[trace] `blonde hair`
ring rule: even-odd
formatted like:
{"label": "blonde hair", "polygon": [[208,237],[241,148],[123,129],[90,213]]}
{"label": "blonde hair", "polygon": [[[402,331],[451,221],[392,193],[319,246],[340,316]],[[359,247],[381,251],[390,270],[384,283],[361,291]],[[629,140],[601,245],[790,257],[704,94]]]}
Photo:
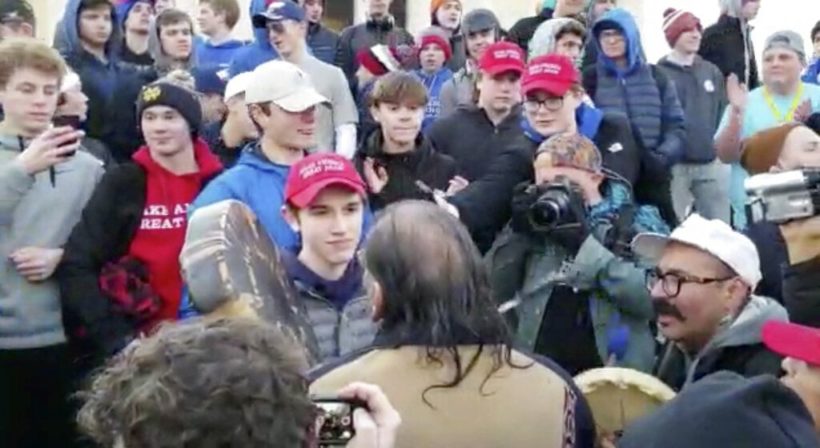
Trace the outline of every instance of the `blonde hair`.
{"label": "blonde hair", "polygon": [[4,88],[16,71],[27,68],[52,75],[61,82],[67,71],[65,62],[56,50],[32,38],[15,38],[0,43],[0,88]]}

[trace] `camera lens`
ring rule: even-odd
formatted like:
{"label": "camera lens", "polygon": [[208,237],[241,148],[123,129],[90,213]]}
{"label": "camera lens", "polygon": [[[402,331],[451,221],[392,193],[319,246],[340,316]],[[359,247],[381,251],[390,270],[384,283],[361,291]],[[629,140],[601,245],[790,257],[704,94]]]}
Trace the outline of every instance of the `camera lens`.
{"label": "camera lens", "polygon": [[562,187],[550,188],[540,197],[536,201],[532,206],[530,210],[530,219],[535,226],[542,227],[552,227],[564,221],[569,214],[569,205],[570,201],[569,192]]}

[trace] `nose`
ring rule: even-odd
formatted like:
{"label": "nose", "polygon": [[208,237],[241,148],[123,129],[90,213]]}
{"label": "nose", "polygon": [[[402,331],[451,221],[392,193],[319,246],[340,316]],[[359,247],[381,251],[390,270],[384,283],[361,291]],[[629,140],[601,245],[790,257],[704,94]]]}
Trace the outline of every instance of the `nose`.
{"label": "nose", "polygon": [[668,294],[663,290],[662,281],[657,281],[649,287],[649,291],[652,299],[666,299]]}

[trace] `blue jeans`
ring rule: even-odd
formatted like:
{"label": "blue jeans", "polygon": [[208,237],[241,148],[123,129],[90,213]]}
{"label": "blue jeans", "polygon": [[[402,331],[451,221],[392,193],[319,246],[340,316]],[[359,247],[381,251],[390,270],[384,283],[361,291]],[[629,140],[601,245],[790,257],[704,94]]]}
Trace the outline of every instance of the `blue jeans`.
{"label": "blue jeans", "polygon": [[682,163],[674,166],[672,170],[672,181],[671,188],[673,203],[678,219],[682,222],[689,213],[693,211],[708,219],[719,219],[730,225],[731,211],[729,201],[729,167],[716,159],[712,162],[704,164]]}

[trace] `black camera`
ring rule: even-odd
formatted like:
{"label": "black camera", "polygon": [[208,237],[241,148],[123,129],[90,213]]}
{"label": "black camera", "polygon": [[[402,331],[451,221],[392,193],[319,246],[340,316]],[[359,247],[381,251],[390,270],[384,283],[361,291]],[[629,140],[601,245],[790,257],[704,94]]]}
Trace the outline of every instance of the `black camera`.
{"label": "black camera", "polygon": [[577,223],[577,218],[572,209],[572,202],[581,195],[580,191],[565,178],[558,178],[556,182],[543,185],[537,187],[540,194],[533,204],[530,206],[528,217],[531,225],[534,230],[550,230],[560,226]]}
{"label": "black camera", "polygon": [[783,223],[790,220],[807,218],[817,215],[820,211],[820,169],[806,169],[777,173],[758,174],[745,180],[745,188],[748,198],[746,206],[746,213],[750,223],[766,222]]}

